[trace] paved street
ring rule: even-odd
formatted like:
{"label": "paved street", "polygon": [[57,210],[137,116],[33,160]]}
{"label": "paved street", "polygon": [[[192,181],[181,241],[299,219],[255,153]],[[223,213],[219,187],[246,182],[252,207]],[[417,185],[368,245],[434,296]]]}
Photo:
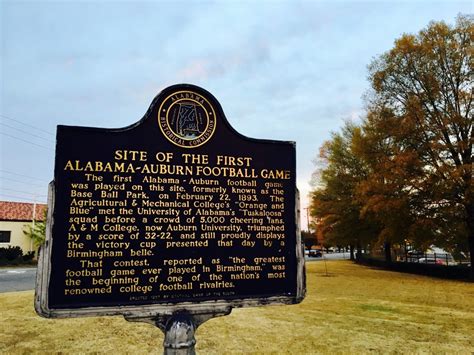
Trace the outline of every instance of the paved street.
{"label": "paved street", "polygon": [[305,259],[307,262],[316,261],[323,261],[324,259],[329,260],[338,260],[349,259],[350,257],[350,253],[348,252],[344,252],[346,253],[325,253],[324,252],[323,257],[310,257],[306,256]]}
{"label": "paved street", "polygon": [[2,268],[0,271],[0,293],[5,292],[21,291],[26,290],[30,290],[34,289],[35,285],[36,272],[36,268]]}

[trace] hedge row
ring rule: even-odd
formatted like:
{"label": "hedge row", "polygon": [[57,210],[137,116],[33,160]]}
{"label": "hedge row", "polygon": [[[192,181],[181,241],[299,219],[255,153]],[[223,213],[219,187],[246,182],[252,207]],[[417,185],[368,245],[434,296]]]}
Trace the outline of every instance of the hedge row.
{"label": "hedge row", "polygon": [[24,255],[22,249],[18,246],[10,246],[8,247],[0,247],[0,266],[9,265],[30,264],[34,264],[33,260],[36,252],[32,251],[25,254]]}

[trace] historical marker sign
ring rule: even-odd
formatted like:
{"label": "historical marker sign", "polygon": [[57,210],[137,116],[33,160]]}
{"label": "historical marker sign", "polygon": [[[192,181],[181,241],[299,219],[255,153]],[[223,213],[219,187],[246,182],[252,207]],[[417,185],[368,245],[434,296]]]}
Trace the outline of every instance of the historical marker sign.
{"label": "historical marker sign", "polygon": [[304,296],[304,261],[298,227],[297,196],[295,177],[295,145],[291,142],[250,139],[239,134],[229,125],[217,100],[207,91],[193,85],[176,85],[166,89],[157,96],[143,119],[130,127],[115,129],[58,126],[54,180],[50,187],[50,193],[47,241],[42,253],[37,281],[36,310],[41,316],[52,317],[110,314],[138,315],[143,314],[159,314],[174,309],[190,310],[217,305],[235,307],[273,303],[298,303]]}

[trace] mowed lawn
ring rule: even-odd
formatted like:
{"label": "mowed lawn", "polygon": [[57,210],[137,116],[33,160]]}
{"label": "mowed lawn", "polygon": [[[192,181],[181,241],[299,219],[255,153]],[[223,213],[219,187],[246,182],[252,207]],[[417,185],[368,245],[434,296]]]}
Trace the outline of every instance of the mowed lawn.
{"label": "mowed lawn", "polygon": [[[326,276],[323,261],[307,263],[307,297],[300,305],[236,309],[229,316],[213,319],[203,324],[197,331],[197,351],[202,354],[261,353],[305,354],[322,353],[459,353],[470,354],[474,352],[474,284],[384,271],[356,265],[348,261],[327,261],[329,276]],[[33,291],[0,294],[0,353],[82,353],[89,352],[110,353],[162,353],[163,334],[151,325],[127,322],[121,317],[109,317],[66,319],[43,319],[36,315],[33,309]]]}

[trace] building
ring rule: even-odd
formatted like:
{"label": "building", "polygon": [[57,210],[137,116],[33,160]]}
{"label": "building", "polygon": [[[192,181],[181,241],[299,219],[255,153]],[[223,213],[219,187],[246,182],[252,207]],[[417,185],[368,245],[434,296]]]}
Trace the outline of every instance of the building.
{"label": "building", "polygon": [[39,204],[5,201],[0,201],[0,247],[16,246],[20,246],[24,253],[35,250],[32,240],[23,233],[27,225],[31,224],[33,220],[38,221],[43,221],[45,217],[45,213],[47,206],[46,204]]}

